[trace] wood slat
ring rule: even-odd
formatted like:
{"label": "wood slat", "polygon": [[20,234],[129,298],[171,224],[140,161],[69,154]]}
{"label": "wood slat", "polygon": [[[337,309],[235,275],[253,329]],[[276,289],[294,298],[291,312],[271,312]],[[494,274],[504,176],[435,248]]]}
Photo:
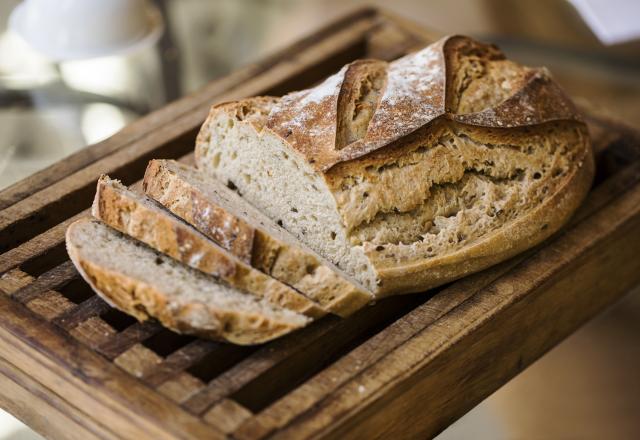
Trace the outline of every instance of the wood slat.
{"label": "wood slat", "polygon": [[208,411],[203,417],[205,421],[217,427],[226,434],[230,434],[239,426],[244,422],[253,416],[253,413],[246,408],[234,401],[229,399],[223,399]]}
{"label": "wood slat", "polygon": [[46,387],[66,401],[103,420],[109,420],[110,429],[125,438],[152,438],[161,439],[188,436],[194,438],[222,438],[219,431],[182,410],[177,406],[145,386],[121,369],[81,344],[57,331],[54,325],[37,319],[22,305],[5,296],[0,296],[0,315],[4,316],[0,330],[0,357],[11,364],[29,368],[29,375],[33,380]]}
{"label": "wood slat", "polygon": [[640,160],[627,166],[614,176],[604,182],[592,191],[584,202],[579,208],[570,223],[572,225],[584,219],[598,211],[605,208],[609,203],[617,197],[640,184]]}
{"label": "wood slat", "polygon": [[80,323],[69,331],[69,334],[81,343],[94,350],[114,337],[118,333],[111,326],[99,317],[92,317]]}
{"label": "wood slat", "polygon": [[[75,304],[59,293],[51,290],[47,290],[31,300],[26,304],[29,309],[41,316],[47,320],[51,320],[71,309],[75,308]],[[9,295],[27,286],[34,281],[34,277],[18,269],[14,269],[0,277],[0,292]]]}
{"label": "wood slat", "polygon": [[202,389],[205,385],[202,381],[194,377],[187,373],[181,372],[169,380],[163,383],[157,388],[158,392],[178,403],[182,403],[188,399],[193,395]]}
{"label": "wood slat", "polygon": [[14,269],[4,274],[0,278],[0,292],[6,295],[10,295],[33,282],[34,278],[30,275],[24,272],[19,269]]}
{"label": "wood slat", "polygon": [[109,359],[115,358],[136,344],[145,340],[163,329],[161,325],[155,321],[146,321],[144,322],[138,322],[127,328],[108,340],[97,348],[97,351]]}
{"label": "wood slat", "polygon": [[285,391],[309,375],[323,367],[326,363],[361,339],[399,317],[426,299],[424,295],[414,295],[391,298],[380,305],[363,309],[346,320],[333,317],[328,317],[301,331],[266,346],[211,381],[207,387],[186,402],[185,407],[195,413],[203,413],[218,401],[243,389],[245,398],[250,396],[254,405],[269,397]]}
{"label": "wood slat", "polygon": [[50,290],[55,290],[60,288],[79,276],[77,271],[71,261],[66,261],[41,275],[29,284],[13,293],[12,297],[18,301],[23,303],[28,302],[45,291]]}
{"label": "wood slat", "polygon": [[46,320],[50,321],[63,314],[75,308],[75,304],[57,291],[47,290],[27,303],[26,306],[32,311]]}
{"label": "wood slat", "polygon": [[70,330],[91,317],[98,316],[107,311],[110,307],[107,303],[98,296],[94,295],[77,306],[59,315],[53,320],[54,324],[58,325],[66,330]]}
{"label": "wood slat", "polygon": [[208,355],[215,351],[221,352],[222,343],[198,339],[177,350],[167,357],[154,369],[148,372],[143,378],[145,382],[152,386],[157,386],[165,382],[175,376],[180,372],[189,368],[201,360]]}
{"label": "wood slat", "polygon": [[138,343],[137,343],[114,359],[114,363],[135,377],[142,377],[162,362],[162,358],[151,350]]}

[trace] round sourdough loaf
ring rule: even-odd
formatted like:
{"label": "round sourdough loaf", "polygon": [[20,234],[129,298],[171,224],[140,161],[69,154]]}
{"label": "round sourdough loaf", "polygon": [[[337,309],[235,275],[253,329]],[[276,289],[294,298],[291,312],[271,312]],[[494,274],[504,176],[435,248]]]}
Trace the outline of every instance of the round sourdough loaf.
{"label": "round sourdough loaf", "polygon": [[392,62],[361,60],[347,65],[314,88],[288,94],[280,98],[260,97],[214,106],[197,137],[196,160],[198,167],[238,191],[242,196],[309,246],[363,283],[377,295],[422,291],[490,266],[541,242],[561,227],[585,197],[593,177],[594,165],[587,130],[571,101],[544,68],[528,68],[509,60],[495,47],[463,37],[454,35]]}

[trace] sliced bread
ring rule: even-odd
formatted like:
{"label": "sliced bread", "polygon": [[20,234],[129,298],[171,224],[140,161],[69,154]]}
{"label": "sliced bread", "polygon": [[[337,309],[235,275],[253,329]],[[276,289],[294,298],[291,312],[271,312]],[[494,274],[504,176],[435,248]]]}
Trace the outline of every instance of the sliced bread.
{"label": "sliced bread", "polygon": [[80,219],[67,229],[66,242],[69,256],[83,277],[100,296],[113,306],[143,321],[153,317],[165,326],[178,332],[245,345],[265,342],[305,326],[310,321],[308,317],[272,304],[265,299],[255,297],[217,282],[214,278],[187,267],[169,257],[154,251],[142,243],[132,239],[96,220]]}
{"label": "sliced bread", "polygon": [[263,272],[293,287],[316,301],[327,310],[342,316],[350,314],[372,300],[372,295],[354,279],[303,245],[294,237],[248,203],[238,194],[223,184],[204,175],[194,168],[172,161],[154,160],[149,163],[143,182],[145,192],[177,215],[244,261]]}
{"label": "sliced bread", "polygon": [[149,198],[129,190],[118,181],[102,176],[98,181],[96,194],[92,207],[92,215],[113,228],[142,242],[155,249],[189,266],[214,276],[234,287],[260,297],[264,297],[272,303],[315,318],[325,315],[324,310],[318,305],[290,287],[248,265]]}

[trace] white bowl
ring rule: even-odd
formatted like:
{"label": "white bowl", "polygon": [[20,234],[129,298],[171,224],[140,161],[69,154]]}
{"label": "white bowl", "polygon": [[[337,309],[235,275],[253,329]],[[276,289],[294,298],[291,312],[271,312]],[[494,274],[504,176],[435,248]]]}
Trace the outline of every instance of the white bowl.
{"label": "white bowl", "polygon": [[158,9],[147,0],[26,0],[15,8],[10,17],[10,28],[15,31],[36,50],[57,61],[95,57],[135,50],[141,47],[155,43],[161,34],[163,27],[162,17]]}

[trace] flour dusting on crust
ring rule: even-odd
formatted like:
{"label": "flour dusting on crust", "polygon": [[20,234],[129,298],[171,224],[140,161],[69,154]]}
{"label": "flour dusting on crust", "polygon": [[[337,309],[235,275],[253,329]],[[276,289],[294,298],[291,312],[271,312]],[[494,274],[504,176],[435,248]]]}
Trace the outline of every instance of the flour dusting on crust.
{"label": "flour dusting on crust", "polygon": [[325,100],[334,98],[337,92],[339,92],[348,66],[344,66],[341,70],[335,74],[329,76],[326,80],[316,87],[298,93],[302,94],[303,98],[299,100],[298,105],[304,106],[312,104],[320,104]]}
{"label": "flour dusting on crust", "polygon": [[274,104],[265,126],[280,136],[318,171],[326,171],[337,163],[355,159],[392,143],[427,125],[437,118],[445,118],[472,125],[500,128],[507,128],[561,120],[581,120],[570,100],[553,80],[545,69],[531,69],[522,85],[509,97],[501,103],[477,113],[461,114],[447,114],[446,107],[447,64],[445,60],[445,53],[448,49],[447,43],[453,39],[466,37],[446,37],[425,48],[388,64],[385,88],[368,126],[365,136],[341,149],[336,147],[338,113],[338,100],[349,64],[314,88],[287,94]]}
{"label": "flour dusting on crust", "polygon": [[341,70],[313,88],[288,94],[284,96],[273,108],[268,118],[266,126],[287,140],[295,150],[302,151],[313,160],[329,147],[332,149],[335,144],[336,134],[337,100],[348,66],[347,64]]}
{"label": "flour dusting on crust", "polygon": [[388,69],[388,83],[377,110],[372,119],[366,136],[362,145],[357,145],[350,151],[345,151],[344,159],[360,156],[392,142],[412,132],[445,113],[445,91],[446,75],[442,46],[445,40],[441,40],[418,52],[410,54],[391,63]]}

